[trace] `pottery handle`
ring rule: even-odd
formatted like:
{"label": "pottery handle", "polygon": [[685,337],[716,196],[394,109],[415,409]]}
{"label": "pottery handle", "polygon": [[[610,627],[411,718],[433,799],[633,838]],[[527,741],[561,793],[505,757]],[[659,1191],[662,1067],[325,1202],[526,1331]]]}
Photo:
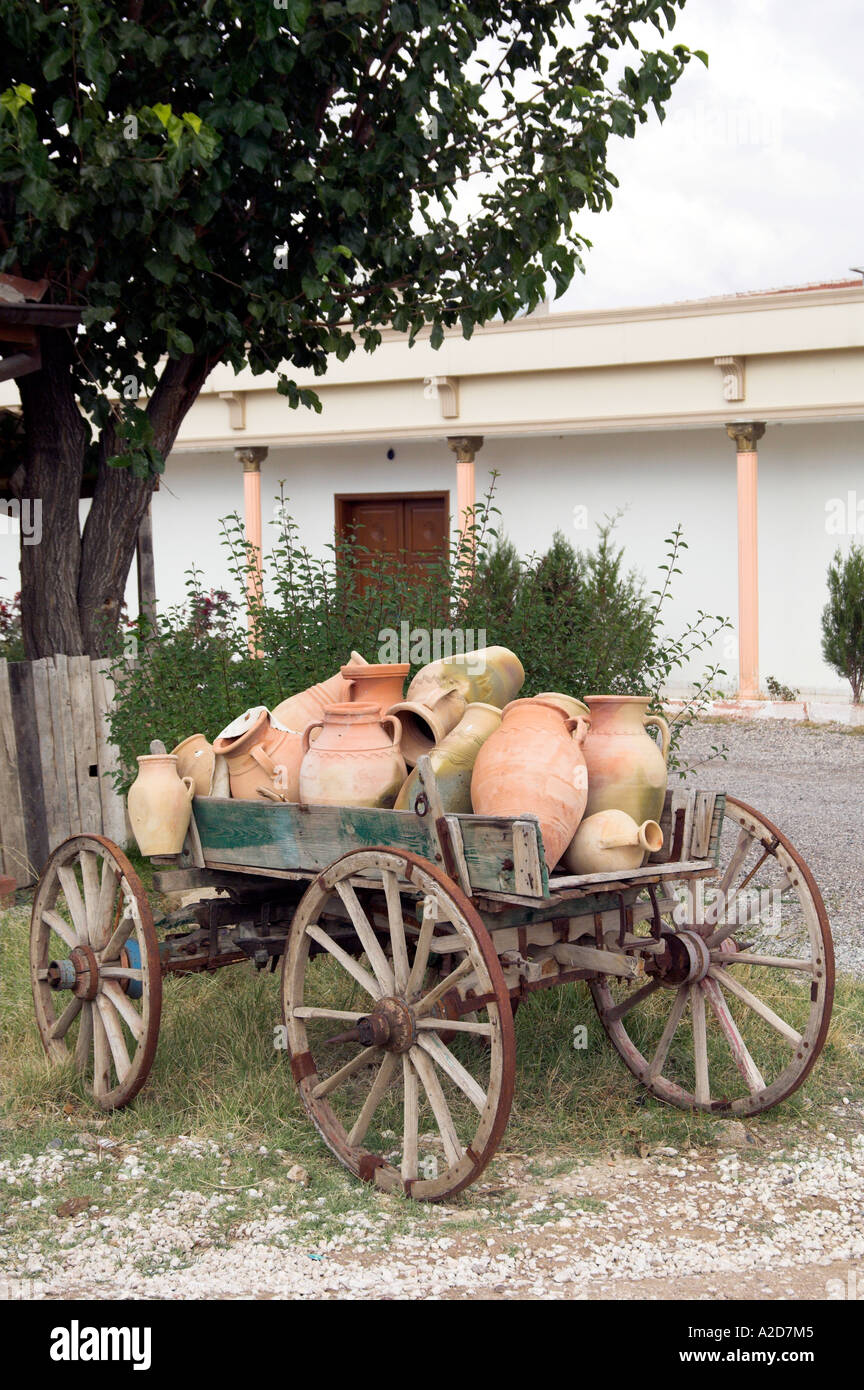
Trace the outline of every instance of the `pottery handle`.
{"label": "pottery handle", "polygon": [[265,772],[271,777],[275,777],[277,769],[269,755],[261,745],[255,745],[249,750],[252,757]]}
{"label": "pottery handle", "polygon": [[311,722],[303,731],[302,740],[302,752],[304,756],[308,752],[310,745],[310,737],[313,730],[323,728],[323,720]]}
{"label": "pottery handle", "polygon": [[193,779],[187,775],[181,778],[187,793],[190,801],[195,797],[195,785]]}
{"label": "pottery handle", "polygon": [[661,715],[648,715],[643,717],[643,725],[646,729],[651,726],[656,726],[661,731],[662,741],[662,752],[664,760],[668,762],[668,757],[671,740],[671,734],[669,726],[667,722]]}
{"label": "pottery handle", "polygon": [[389,724],[393,726],[393,732],[392,745],[395,750],[399,748],[403,731],[401,722],[397,716],[391,715],[385,715],[382,719],[382,724]]}
{"label": "pottery handle", "polygon": [[590,730],[590,721],[580,716],[566,720],[566,726],[569,732],[576,734],[575,742],[581,746],[584,742]]}

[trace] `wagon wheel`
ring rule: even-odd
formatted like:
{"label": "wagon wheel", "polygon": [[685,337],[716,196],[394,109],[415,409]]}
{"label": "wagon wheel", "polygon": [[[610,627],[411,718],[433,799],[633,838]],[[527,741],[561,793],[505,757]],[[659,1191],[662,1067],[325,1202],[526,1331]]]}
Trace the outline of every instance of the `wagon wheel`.
{"label": "wagon wheel", "polygon": [[681,1107],[748,1115],[762,1112],[792,1094],[805,1080],[824,1044],[830,1019],[834,984],[833,946],[827,917],[820,893],[806,864],[784,835],[764,816],[738,800],[727,797],[717,880],[692,880],[671,886],[679,905],[662,915],[663,950],[649,944],[639,955],[646,975],[632,982],[601,978],[589,986],[606,1032],[631,1071],[658,1097]]}
{"label": "wagon wheel", "polygon": [[[309,886],[294,916],[282,970],[282,1000],[294,1075],[306,1110],[329,1147],[352,1173],[385,1189],[432,1201],[453,1195],[476,1178],[494,1154],[509,1119],[515,1072],[515,1043],[509,995],[492,941],[479,915],[458,887],[432,864],[410,853],[386,847],[345,854]],[[356,958],[329,937],[324,924],[335,905],[350,917],[356,936]],[[470,1018],[454,1018],[439,1002],[469,989]],[[455,961],[446,977],[433,974],[436,955]]]}
{"label": "wagon wheel", "polygon": [[97,1102],[106,1111],[124,1106],[138,1093],[147,1078],[155,1052],[161,1012],[162,981],[156,932],[143,886],[125,855],[109,839],[81,834],[62,843],[50,857],[37,887],[31,920],[30,963],[37,1024],[49,1060],[60,1064],[72,1056],[77,1070],[86,1075]]}

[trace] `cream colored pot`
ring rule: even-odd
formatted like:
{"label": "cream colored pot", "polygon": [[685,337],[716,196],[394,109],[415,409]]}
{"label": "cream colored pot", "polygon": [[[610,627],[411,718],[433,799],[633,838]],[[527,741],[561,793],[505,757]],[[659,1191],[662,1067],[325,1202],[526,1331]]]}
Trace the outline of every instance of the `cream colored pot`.
{"label": "cream colored pot", "polygon": [[195,795],[208,796],[212,794],[215,765],[215,754],[211,745],[203,734],[196,733],[183,740],[171,751],[178,761],[178,773],[180,777],[190,777],[195,785]]}
{"label": "cream colored pot", "polygon": [[[585,697],[591,719],[591,727],[583,748],[588,774],[588,800],[585,816],[612,809],[625,811],[639,824],[646,820],[659,821],[663,810],[667,780],[667,761],[670,743],[670,729],[664,718],[647,712],[650,701],[648,697],[602,695]],[[646,731],[655,725],[662,734],[662,750]]]}
{"label": "cream colored pot", "polygon": [[181,852],[191,818],[191,804],[195,789],[192,778],[178,776],[178,758],[171,753],[137,757],[139,772],[128,793],[127,804],[129,820],[141,854],[145,856],[162,856],[175,855]]}
{"label": "cream colored pot", "polygon": [[[477,755],[485,742],[501,725],[502,711],[493,705],[476,702],[471,702],[459,722],[430,753],[429,757],[443,807],[446,811],[456,813],[472,813],[471,780]],[[414,768],[403,785],[395,802],[395,809],[412,810],[415,795],[419,787],[419,774]]]}
{"label": "cream colored pot", "polygon": [[486,703],[501,709],[514,698],[524,683],[525,675],[521,662],[513,652],[503,647],[493,646],[435,661],[422,668],[410,685],[404,700],[390,706],[388,713],[397,715],[403,727],[402,750],[407,763],[413,765],[421,755],[426,754],[453,729],[462,717],[469,703]]}
{"label": "cream colored pot", "polygon": [[656,853],[663,845],[663,834],[657,821],[648,820],[639,825],[626,813],[615,809],[584,817],[563,856],[563,863],[573,874],[589,874],[622,871],[638,868],[647,853]]}

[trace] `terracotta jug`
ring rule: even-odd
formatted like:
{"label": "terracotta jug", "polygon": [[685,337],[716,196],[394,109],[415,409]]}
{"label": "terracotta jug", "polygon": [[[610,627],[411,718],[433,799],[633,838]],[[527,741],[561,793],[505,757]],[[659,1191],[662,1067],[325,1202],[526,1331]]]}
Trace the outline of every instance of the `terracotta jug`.
{"label": "terracotta jug", "polygon": [[[474,766],[480,750],[487,739],[501,727],[502,711],[495,706],[479,702],[471,702],[459,722],[429,754],[430,762],[435,776],[442,805],[447,812],[468,813],[472,812],[471,783]],[[414,797],[419,786],[419,776],[415,768],[410,773],[396,798],[395,809],[412,810]]]}
{"label": "terracotta jug", "polygon": [[663,845],[663,835],[659,824],[651,819],[639,825],[626,813],[614,809],[584,817],[563,857],[563,865],[573,874],[589,874],[630,870],[640,867],[647,853],[657,852]]}
{"label": "terracotta jug", "polygon": [[[300,799],[303,804],[378,807],[391,807],[407,774],[407,769],[399,748],[402,727],[394,716],[382,716],[376,703],[346,703],[329,706],[322,719],[308,726],[303,735],[303,756],[299,781]],[[312,734],[320,728],[319,736],[312,742]]]}
{"label": "terracotta jug", "polygon": [[[320,720],[325,709],[332,704],[348,701],[351,697],[351,689],[341,672],[322,682],[285,699],[273,708],[272,715],[275,722],[300,735],[311,721]],[[362,667],[368,664],[359,653],[351,651],[350,666]]]}
{"label": "terracotta jug", "polygon": [[504,708],[501,728],[485,742],[476,759],[470,790],[475,813],[515,817],[532,814],[539,818],[547,866],[551,871],[574,836],[585,809],[588,785],[582,747],[588,728],[587,720],[569,718],[559,704],[535,698],[514,701]]}
{"label": "terracotta jug", "polygon": [[[276,776],[289,780],[296,746],[296,762],[299,770],[300,739],[290,732],[275,725],[265,706],[251,708],[225,728],[213,743],[214,753],[224,758],[227,763],[231,796],[236,799],[258,799],[258,787],[271,786]],[[296,787],[295,794],[291,799],[297,800]]]}
{"label": "terracotta jug", "polygon": [[178,760],[178,773],[181,778],[189,776],[195,785],[195,796],[208,796],[212,794],[215,765],[215,755],[212,747],[203,734],[196,733],[181,741],[171,752]]}
{"label": "terracotta jug", "polygon": [[358,703],[372,702],[378,705],[383,715],[394,704],[402,699],[404,682],[410,670],[410,664],[357,664],[353,662],[341,668],[340,673],[348,689],[343,700]]}
{"label": "terracotta jug", "polygon": [[[639,824],[647,820],[659,821],[663,810],[667,779],[667,762],[670,740],[669,726],[661,716],[647,714],[650,697],[602,695],[585,697],[591,713],[591,727],[584,749],[589,781],[587,815],[613,809],[625,811]],[[662,750],[646,731],[652,724],[660,729],[662,736]]]}
{"label": "terracotta jug", "polygon": [[421,755],[429,753],[458,723],[470,702],[482,702],[502,708],[516,696],[524,683],[524,670],[517,656],[505,647],[493,646],[440,659],[423,667],[410,684],[404,700],[390,706],[388,713],[398,715],[403,727],[402,748],[407,764],[414,764]]}
{"label": "terracotta jug", "polygon": [[559,704],[570,718],[583,718],[590,722],[590,712],[583,702],[569,695],[558,692],[541,692],[535,698]]}
{"label": "terracotta jug", "polygon": [[181,852],[191,818],[191,804],[195,791],[192,778],[178,776],[178,758],[171,754],[138,756],[139,773],[128,794],[127,805],[129,820],[141,854],[145,856],[162,856],[175,855]]}

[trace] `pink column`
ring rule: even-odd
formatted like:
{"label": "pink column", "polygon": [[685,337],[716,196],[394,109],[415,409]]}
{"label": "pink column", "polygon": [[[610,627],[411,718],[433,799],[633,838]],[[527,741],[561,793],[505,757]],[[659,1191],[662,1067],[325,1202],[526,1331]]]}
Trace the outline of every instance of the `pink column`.
{"label": "pink column", "polygon": [[759,611],[758,578],[758,460],[757,445],[766,430],[763,422],[727,424],[727,433],[735,441],[737,450],[738,552],[739,699],[755,699],[759,698]]}
{"label": "pink column", "polygon": [[460,532],[464,537],[467,527],[472,523],[472,512],[476,501],[475,478],[475,456],[485,442],[483,436],[458,436],[447,438],[448,447],[455,452],[457,461],[457,518]]}
{"label": "pink column", "polygon": [[236,448],[235,454],[243,468],[244,490],[244,512],[246,541],[250,551],[251,566],[247,572],[247,600],[249,607],[249,645],[251,653],[256,654],[257,648],[253,611],[263,592],[262,579],[262,526],[260,465],[269,452],[266,447]]}

